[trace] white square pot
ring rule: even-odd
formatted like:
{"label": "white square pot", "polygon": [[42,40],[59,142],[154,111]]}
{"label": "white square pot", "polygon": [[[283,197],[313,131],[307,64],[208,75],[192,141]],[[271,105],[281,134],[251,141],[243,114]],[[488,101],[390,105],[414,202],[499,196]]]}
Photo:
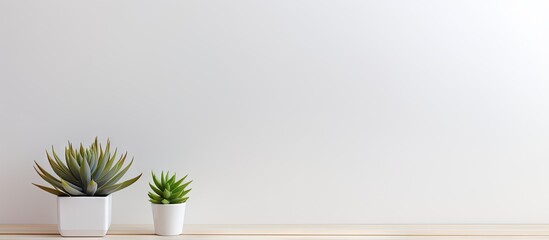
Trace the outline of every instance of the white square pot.
{"label": "white square pot", "polygon": [[167,236],[179,235],[183,232],[184,217],[185,213],[186,203],[180,204],[151,204],[152,208],[154,224],[155,234]]}
{"label": "white square pot", "polygon": [[111,224],[111,219],[112,199],[110,195],[109,196],[99,197],[57,197],[58,211],[58,227],[59,233],[63,236],[105,236]]}

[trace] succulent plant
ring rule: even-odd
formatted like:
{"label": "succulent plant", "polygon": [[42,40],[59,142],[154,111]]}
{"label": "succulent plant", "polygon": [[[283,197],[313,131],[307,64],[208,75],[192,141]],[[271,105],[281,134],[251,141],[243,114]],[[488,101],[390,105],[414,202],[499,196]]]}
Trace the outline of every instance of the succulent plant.
{"label": "succulent plant", "polygon": [[175,204],[184,203],[190,198],[185,196],[193,189],[191,188],[187,190],[185,188],[193,181],[184,182],[188,175],[187,175],[177,181],[175,172],[171,177],[168,171],[165,175],[162,171],[159,181],[156,176],[152,171],[152,177],[154,184],[149,183],[150,188],[154,191],[148,193],[149,201],[155,204]]}
{"label": "succulent plant", "polygon": [[74,148],[70,142],[65,149],[65,162],[61,161],[52,145],[52,155],[50,155],[46,149],[46,155],[50,165],[57,177],[49,173],[35,161],[36,166],[34,168],[41,178],[53,186],[52,188],[32,183],[43,190],[58,196],[106,196],[129,186],[138,180],[142,174],[120,183],[117,183],[128,170],[133,163],[133,159],[126,167],[122,169],[124,163],[127,156],[127,152],[123,154],[116,161],[117,149],[111,155],[110,148],[110,142],[108,139],[104,150],[96,138],[89,148],[84,148],[81,143],[79,148]]}

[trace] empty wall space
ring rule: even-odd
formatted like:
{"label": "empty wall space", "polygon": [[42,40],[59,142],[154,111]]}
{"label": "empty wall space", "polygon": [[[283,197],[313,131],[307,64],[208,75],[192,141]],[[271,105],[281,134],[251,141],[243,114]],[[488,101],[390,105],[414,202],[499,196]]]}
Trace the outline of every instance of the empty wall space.
{"label": "empty wall space", "polygon": [[376,224],[549,223],[549,8],[547,1],[452,1],[418,0],[359,1],[311,0],[279,1],[255,0],[167,0],[73,1],[5,0],[0,2],[0,223],[56,223],[55,198],[30,184],[43,182],[32,168],[34,160],[46,166],[45,149],[53,147],[61,151],[67,142],[90,144],[97,135],[102,142],[110,137],[112,144],[136,159],[127,176],[144,173],[142,179],[128,189],[113,194],[113,223],[152,224],[152,215],[147,196],[150,171],[168,170],[189,175],[193,181],[185,221],[190,224]]}

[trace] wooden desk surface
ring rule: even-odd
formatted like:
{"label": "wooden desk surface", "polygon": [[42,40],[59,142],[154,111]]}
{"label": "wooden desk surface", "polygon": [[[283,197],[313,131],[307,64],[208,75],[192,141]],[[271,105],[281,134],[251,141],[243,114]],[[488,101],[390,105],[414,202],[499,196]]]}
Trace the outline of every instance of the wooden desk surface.
{"label": "wooden desk surface", "polygon": [[421,239],[430,240],[437,240],[446,239],[450,240],[513,239],[545,239],[549,240],[549,225],[185,225],[184,234],[179,236],[167,237],[153,235],[153,225],[115,225],[111,226],[108,235],[102,238],[87,237],[83,238],[63,238],[57,234],[56,225],[0,225],[0,239],[144,239],[191,239],[234,240],[238,239],[247,240],[263,239],[268,240],[295,240],[299,239],[308,240],[329,240],[333,239],[350,240],[364,239],[369,240],[417,240]]}

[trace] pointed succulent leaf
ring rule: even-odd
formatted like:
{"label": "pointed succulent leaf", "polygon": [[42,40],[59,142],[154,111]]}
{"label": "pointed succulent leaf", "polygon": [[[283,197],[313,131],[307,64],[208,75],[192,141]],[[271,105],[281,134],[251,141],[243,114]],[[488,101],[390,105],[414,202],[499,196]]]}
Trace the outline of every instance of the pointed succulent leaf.
{"label": "pointed succulent leaf", "polygon": [[190,181],[180,186],[173,190],[174,192],[178,192],[183,190],[193,181]]}
{"label": "pointed succulent leaf", "polygon": [[112,193],[123,189],[129,186],[138,180],[142,175],[143,174],[141,174],[136,177],[117,184],[100,189],[98,191],[100,190],[100,194],[105,195],[111,194]]}
{"label": "pointed succulent leaf", "polygon": [[185,193],[186,195],[185,191],[181,191],[173,194],[176,194],[176,198],[180,198],[184,197]]}
{"label": "pointed succulent leaf", "polygon": [[154,186],[150,183],[149,184],[149,185],[154,192],[160,196],[164,195],[163,194],[163,191],[160,190]]}
{"label": "pointed succulent leaf", "polygon": [[76,159],[75,157],[77,163],[80,168],[82,164],[82,163],[84,160],[84,159],[81,154],[78,154],[77,152],[76,157]]}
{"label": "pointed succulent leaf", "polygon": [[172,191],[172,194],[171,199],[180,198],[182,193],[183,193],[183,191],[179,191],[175,192],[177,191]]}
{"label": "pointed succulent leaf", "polygon": [[73,176],[79,180],[80,182],[80,167],[77,162],[77,161],[74,156],[69,156],[68,163],[69,168]]}
{"label": "pointed succulent leaf", "polygon": [[180,198],[182,199],[177,199],[170,202],[173,204],[178,204],[186,202],[186,200],[189,198]]}
{"label": "pointed succulent leaf", "polygon": [[170,204],[169,200],[165,199],[164,199],[160,202],[163,204]]}
{"label": "pointed succulent leaf", "polygon": [[185,197],[182,195],[187,194],[184,192],[189,191],[190,191],[190,189],[188,190],[183,189],[183,190],[177,192],[177,196],[178,198],[183,197]]}
{"label": "pointed succulent leaf", "polygon": [[165,198],[169,198],[171,195],[171,191],[170,191],[167,189],[165,189],[162,196]]}
{"label": "pointed succulent leaf", "polygon": [[47,150],[45,151],[48,161],[52,167],[55,166],[60,170],[65,173],[69,173],[65,170],[68,170],[69,169],[65,169],[56,161],[52,157],[48,152]]}
{"label": "pointed succulent leaf", "polygon": [[57,188],[61,188],[61,184],[60,180],[52,176],[46,172],[37,164],[37,165],[40,170],[40,172],[35,166],[34,168],[40,177],[53,186]]}
{"label": "pointed succulent leaf", "polygon": [[75,179],[70,172],[66,172],[63,168],[59,166],[59,164],[50,157],[47,152],[46,152],[48,159],[49,162],[52,169],[55,173],[55,174],[61,178],[65,179],[74,184],[79,184],[78,180]]}
{"label": "pointed succulent leaf", "polygon": [[68,181],[67,181],[64,179],[62,179],[66,181],[68,185],[75,189],[77,189],[77,190],[82,192],[82,186],[81,188],[79,184],[77,185],[73,184]]}
{"label": "pointed succulent leaf", "polygon": [[75,149],[72,144],[72,143],[69,142],[69,152],[71,156],[76,157],[76,153]]}
{"label": "pointed succulent leaf", "polygon": [[97,153],[93,150],[91,151],[90,152],[90,160],[89,165],[90,163],[90,169],[91,173],[95,172],[95,170],[97,166],[98,160]]}
{"label": "pointed succulent leaf", "polygon": [[105,168],[107,162],[110,155],[107,148],[107,152],[103,153],[102,151],[104,150],[100,149],[101,152],[99,158],[98,156],[98,161],[96,169],[93,172],[92,177],[95,179],[99,179]]}
{"label": "pointed succulent leaf", "polygon": [[110,169],[108,173],[103,176],[98,180],[98,184],[101,186],[106,184],[110,179],[114,177],[114,176],[120,169],[124,163],[125,159],[126,159],[127,153],[123,155],[114,166]]}
{"label": "pointed succulent leaf", "polygon": [[155,174],[153,172],[152,175],[153,181],[157,188],[161,190],[162,191],[164,190],[162,185],[160,183],[158,179],[157,179]]}
{"label": "pointed succulent leaf", "polygon": [[51,185],[56,188],[61,187],[61,183],[59,182],[57,182],[52,179],[47,177],[36,170],[36,167],[35,169],[36,171],[41,178]]}
{"label": "pointed succulent leaf", "polygon": [[161,201],[162,199],[163,198],[153,193],[149,192],[148,195],[150,198],[156,200]]}
{"label": "pointed succulent leaf", "polygon": [[83,156],[83,160],[88,161],[88,164],[90,164],[90,160],[89,162],[90,157],[88,156],[90,156],[90,152],[89,149],[85,149],[84,152]]}
{"label": "pointed succulent leaf", "polygon": [[81,142],[79,152],[81,157],[82,157],[83,160],[84,158],[85,150],[82,143]]}
{"label": "pointed succulent leaf", "polygon": [[181,193],[181,192],[176,194],[174,193],[173,192],[171,196],[167,198],[168,200],[169,198],[170,202],[174,200],[179,199],[182,197],[178,195],[182,194]]}
{"label": "pointed succulent leaf", "polygon": [[182,192],[180,197],[186,196],[192,189],[193,188],[186,190]]}
{"label": "pointed succulent leaf", "polygon": [[74,188],[68,185],[66,181],[62,180],[61,179],[62,188],[68,193],[73,196],[78,196],[85,195],[85,194]]}
{"label": "pointed succulent leaf", "polygon": [[67,165],[61,160],[55,151],[54,147],[52,146],[51,148],[53,156],[59,167],[60,166],[62,168],[65,173],[69,174],[70,172]]}
{"label": "pointed succulent leaf", "polygon": [[85,161],[82,161],[82,164],[80,168],[80,172],[81,182],[84,189],[85,190],[89,183],[91,179],[91,170],[89,165],[87,161],[83,160]]}
{"label": "pointed succulent leaf", "polygon": [[176,174],[175,174],[170,178],[169,179],[167,182],[169,185],[173,186],[174,182],[175,184]]}
{"label": "pointed succulent leaf", "polygon": [[[117,149],[115,149],[114,154],[109,157],[108,155],[106,158],[107,162],[105,167],[104,168],[103,172],[100,176],[100,178],[101,178],[108,173],[111,169],[113,164],[114,164],[117,154]],[[110,156],[110,153],[109,154]]]}
{"label": "pointed succulent leaf", "polygon": [[58,181],[60,181],[52,175],[50,174],[35,161],[34,162],[35,164],[43,175],[45,175]]}
{"label": "pointed succulent leaf", "polygon": [[133,162],[133,157],[131,161],[122,171],[121,171],[118,173],[105,183],[105,185],[112,185],[118,182],[122,177],[128,170],[131,166]]}
{"label": "pointed succulent leaf", "polygon": [[34,185],[45,191],[58,196],[66,196],[67,194],[63,192],[56,189],[47,187],[40,185],[32,183]]}
{"label": "pointed succulent leaf", "polygon": [[97,189],[97,183],[92,179],[89,183],[86,189],[86,194],[89,196],[93,196],[95,193]]}
{"label": "pointed succulent leaf", "polygon": [[65,147],[65,160],[67,168],[69,168],[69,160],[71,155],[70,150],[70,143],[69,141],[69,146]]}
{"label": "pointed succulent leaf", "polygon": [[[37,167],[41,170],[39,171],[35,168],[36,171],[39,175],[41,177],[46,181],[56,188],[59,189],[63,189],[61,183],[61,181],[64,179],[58,179],[44,170],[41,166],[36,163]],[[76,189],[80,189],[79,187],[69,182],[67,182],[67,184]]]}
{"label": "pointed succulent leaf", "polygon": [[191,181],[187,182],[180,186],[183,187],[184,190],[191,182],[192,184],[192,179]]}
{"label": "pointed succulent leaf", "polygon": [[180,186],[182,182],[186,179],[188,175],[185,176],[179,180],[173,185],[175,186]]}
{"label": "pointed succulent leaf", "polygon": [[169,178],[170,174],[169,176],[169,171],[167,171],[164,177],[166,178],[164,180],[165,184],[168,184],[169,180],[170,176]]}

